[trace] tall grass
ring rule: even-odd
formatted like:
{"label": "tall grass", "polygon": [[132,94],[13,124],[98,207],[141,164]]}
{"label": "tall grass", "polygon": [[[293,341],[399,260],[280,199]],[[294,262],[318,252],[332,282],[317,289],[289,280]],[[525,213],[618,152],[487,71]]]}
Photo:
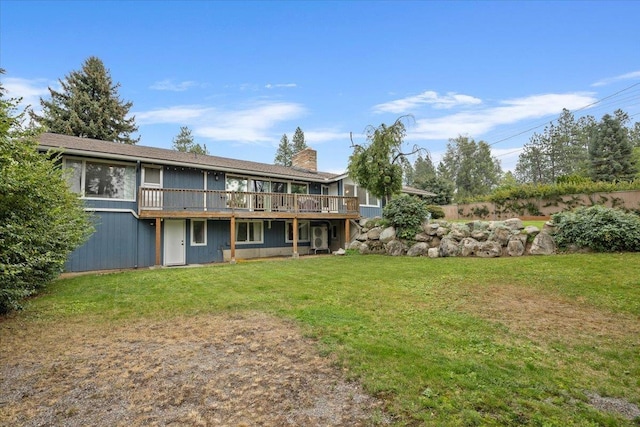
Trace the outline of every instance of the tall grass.
{"label": "tall grass", "polygon": [[[584,254],[543,257],[501,258],[497,259],[451,258],[438,259],[373,256],[322,257],[293,260],[252,262],[196,268],[164,269],[76,277],[56,281],[46,293],[30,302],[20,321],[49,322],[83,321],[104,323],[123,322],[137,318],[166,318],[205,313],[232,313],[258,311],[296,320],[307,335],[316,338],[321,352],[335,354],[348,375],[361,381],[369,392],[384,398],[399,425],[525,425],[564,426],[637,425],[618,414],[597,410],[588,404],[587,392],[616,397],[636,404],[640,403],[640,260],[640,254]],[[567,311],[567,325],[576,325],[574,330],[564,326],[563,310]],[[548,319],[558,324],[545,325],[545,309],[549,307]],[[592,329],[582,326],[582,319],[595,325]],[[535,331],[528,328],[528,322],[537,325]]]}

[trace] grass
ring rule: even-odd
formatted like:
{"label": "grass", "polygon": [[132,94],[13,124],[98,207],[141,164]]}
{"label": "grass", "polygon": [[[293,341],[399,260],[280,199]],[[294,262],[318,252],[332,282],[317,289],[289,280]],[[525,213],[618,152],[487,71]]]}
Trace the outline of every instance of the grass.
{"label": "grass", "polygon": [[136,319],[168,319],[212,313],[262,312],[297,321],[307,336],[315,338],[322,353],[335,355],[350,377],[359,379],[370,393],[384,398],[398,425],[433,425],[632,426],[639,422],[589,406],[589,392],[622,399],[637,405],[640,399],[640,254],[579,254],[555,256],[487,259],[465,258],[445,258],[439,259],[374,256],[318,257],[295,260],[252,262],[196,268],[147,270],[101,275],[90,275],[58,280],[42,295],[29,301],[26,311],[15,316],[22,322],[91,323],[121,324]]}

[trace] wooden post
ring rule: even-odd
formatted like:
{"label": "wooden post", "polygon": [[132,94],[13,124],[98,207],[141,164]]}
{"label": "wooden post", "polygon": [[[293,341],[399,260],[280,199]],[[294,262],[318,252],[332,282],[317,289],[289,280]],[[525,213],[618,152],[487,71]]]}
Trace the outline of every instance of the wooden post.
{"label": "wooden post", "polygon": [[293,221],[293,253],[292,257],[294,258],[298,258],[299,257],[298,250],[298,220],[297,216],[294,216]]}
{"label": "wooden post", "polygon": [[235,217],[233,214],[230,219],[230,261],[231,265],[236,263],[235,256],[235,243],[236,245],[235,236]]}
{"label": "wooden post", "polygon": [[346,247],[349,245],[350,235],[350,221],[349,219],[345,219],[345,235],[344,242],[345,240],[344,247],[345,245],[345,250],[349,248]]}
{"label": "wooden post", "polygon": [[155,227],[155,265],[160,267],[161,263],[161,218],[156,218]]}

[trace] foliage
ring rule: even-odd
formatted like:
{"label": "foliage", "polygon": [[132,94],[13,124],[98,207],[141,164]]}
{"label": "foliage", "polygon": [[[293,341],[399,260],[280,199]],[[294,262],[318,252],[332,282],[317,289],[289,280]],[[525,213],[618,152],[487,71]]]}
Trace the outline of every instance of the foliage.
{"label": "foliage", "polygon": [[506,425],[545,426],[635,426],[634,421],[596,410],[588,404],[585,390],[622,398],[635,403],[640,402],[637,318],[640,313],[640,253],[608,254],[578,254],[543,257],[504,257],[489,261],[473,258],[443,258],[436,260],[416,257],[359,256],[304,258],[294,262],[272,261],[251,262],[186,269],[142,269],[123,273],[80,276],[56,281],[46,294],[30,301],[27,312],[5,322],[0,334],[13,333],[19,325],[36,326],[45,320],[72,331],[74,325],[88,323],[108,328],[146,319],[165,319],[169,322],[230,315],[235,317],[257,312],[289,319],[319,346],[320,351],[361,382],[367,392],[381,397],[394,425],[417,426]]}
{"label": "foliage", "polygon": [[606,114],[593,130],[592,140],[589,146],[589,157],[591,164],[591,176],[594,181],[606,181],[610,182],[619,181],[629,181],[633,179],[638,171],[637,165],[635,164],[633,156],[633,146],[629,140],[629,135],[628,130],[624,127],[625,113],[618,110],[615,117]]}
{"label": "foliage", "polygon": [[552,183],[560,176],[586,173],[588,133],[593,123],[592,117],[582,118],[576,122],[572,113],[568,109],[564,109],[556,124],[550,123],[544,130],[542,134],[535,133],[524,147],[519,157],[516,169],[516,175],[519,182]]}
{"label": "foliage", "polygon": [[431,215],[431,219],[441,219],[445,217],[445,215],[444,211],[441,206],[433,205],[428,205],[427,204],[426,209]]}
{"label": "foliage", "polygon": [[308,147],[305,141],[305,138],[304,133],[300,127],[297,127],[292,138],[292,154],[295,154],[299,152]]}
{"label": "foliage", "polygon": [[185,126],[180,128],[180,132],[173,140],[173,149],[177,151],[205,155],[209,154],[207,150],[206,145],[201,146],[200,144],[196,143],[190,129]]}
{"label": "foliage", "polygon": [[430,155],[423,156],[419,154],[412,168],[406,168],[411,170],[410,174],[405,173],[405,176],[409,178],[406,182],[411,186],[434,193],[435,197],[428,198],[429,202],[440,205],[450,204],[453,197],[454,187],[452,183],[443,177],[439,175],[432,162]]}
{"label": "foliage", "polygon": [[387,203],[383,209],[383,219],[387,220],[389,224],[396,228],[396,234],[400,239],[413,240],[417,234],[422,231],[422,224],[428,216],[429,210],[426,203],[417,197],[402,194],[393,198]]}
{"label": "foliage", "polygon": [[637,214],[626,213],[621,210],[595,205],[590,207],[581,207],[571,212],[564,212],[553,215],[552,218],[557,230],[555,234],[556,243],[561,247],[565,248],[572,245],[600,252],[631,251],[640,251],[640,218]]}
{"label": "foliage", "polygon": [[37,152],[37,135],[35,131],[23,128],[24,113],[14,115],[17,101],[2,99],[3,91],[0,85],[0,269],[2,276],[0,283],[0,315],[19,308],[21,300],[42,288],[59,274],[70,252],[83,242],[93,229],[81,201],[69,188],[61,170],[58,166],[59,158],[53,154],[51,159]]}
{"label": "foliage", "polygon": [[105,67],[102,61],[96,57],[90,57],[83,63],[81,71],[73,71],[63,80],[59,80],[62,87],[62,92],[49,88],[51,99],[47,101],[41,98],[40,102],[43,108],[43,115],[39,116],[32,112],[31,116],[36,122],[45,127],[47,131],[60,134],[131,144],[137,143],[141,137],[134,139],[129,136],[138,130],[135,121],[135,117],[126,118],[132,106],[132,102],[123,102],[118,95],[119,83],[114,85],[109,72]]}
{"label": "foliage", "polygon": [[499,161],[491,155],[490,147],[486,142],[482,141],[476,143],[473,139],[465,136],[459,136],[458,138],[450,139],[444,156],[438,167],[438,171],[442,178],[455,184],[455,198],[458,200],[468,197],[488,194],[499,185],[502,172]]}
{"label": "foliage", "polygon": [[[367,139],[370,143],[366,146],[353,144],[353,152],[349,159],[348,170],[349,176],[362,187],[366,189],[372,194],[379,198],[385,197],[390,200],[393,195],[399,194],[402,190],[404,165],[408,164],[407,154],[402,152],[402,146],[406,131],[401,117],[390,126],[383,124],[376,128],[369,126],[367,130]],[[419,150],[415,149],[413,154]]]}
{"label": "foliage", "polygon": [[287,166],[291,166],[292,162],[293,151],[292,144],[290,143],[286,134],[283,134],[274,159],[274,164],[278,165]]}

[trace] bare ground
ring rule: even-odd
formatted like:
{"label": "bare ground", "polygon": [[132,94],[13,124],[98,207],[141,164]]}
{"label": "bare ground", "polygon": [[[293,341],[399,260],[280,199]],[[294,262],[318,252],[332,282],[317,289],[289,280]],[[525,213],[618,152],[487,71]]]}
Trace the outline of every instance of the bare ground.
{"label": "bare ground", "polygon": [[319,355],[312,341],[305,339],[293,324],[260,313],[237,317],[205,316],[158,321],[143,320],[119,326],[75,324],[21,323],[15,319],[0,323],[0,426],[35,426],[50,425],[79,426],[211,426],[362,426],[388,424],[390,419],[383,412],[383,402],[366,395],[358,384],[344,380],[344,374],[331,359]]}

